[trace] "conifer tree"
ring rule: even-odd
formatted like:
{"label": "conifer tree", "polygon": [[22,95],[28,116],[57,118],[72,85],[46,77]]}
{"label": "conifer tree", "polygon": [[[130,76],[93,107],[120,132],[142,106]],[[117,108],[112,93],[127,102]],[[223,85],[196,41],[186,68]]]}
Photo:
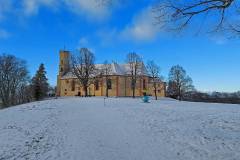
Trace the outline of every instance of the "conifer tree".
{"label": "conifer tree", "polygon": [[39,68],[36,73],[32,80],[32,83],[33,95],[35,99],[36,100],[40,100],[47,96],[47,94],[49,87],[48,80],[46,76],[46,72],[45,69],[44,64],[40,64]]}

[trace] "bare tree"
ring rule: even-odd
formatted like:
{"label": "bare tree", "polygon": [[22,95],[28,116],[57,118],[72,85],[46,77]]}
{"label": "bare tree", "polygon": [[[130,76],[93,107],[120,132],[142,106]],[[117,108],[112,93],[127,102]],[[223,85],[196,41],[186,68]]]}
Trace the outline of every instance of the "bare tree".
{"label": "bare tree", "polygon": [[[168,88],[168,93],[169,93],[171,97],[171,95],[176,95],[179,100],[182,100],[183,95],[188,92],[192,90],[194,90],[194,88],[192,84],[192,80],[186,73],[186,72],[181,66],[177,65],[172,67],[169,73],[169,83],[171,86],[169,84]],[[171,89],[171,92],[169,92],[170,91]]]}
{"label": "bare tree", "polygon": [[31,85],[28,84],[30,83],[23,83],[25,84],[20,85],[18,89],[17,90],[17,94],[16,96],[17,100],[17,104],[21,104],[30,102],[34,100],[34,94],[33,90],[34,91]]}
{"label": "bare tree", "polygon": [[21,88],[21,87],[27,83],[29,79],[27,70],[26,63],[25,61],[19,59],[12,55],[8,55],[2,54],[4,55],[0,55],[0,98],[3,104],[3,106],[7,107],[13,105],[18,104],[18,101],[17,96],[18,92]]}
{"label": "bare tree", "polygon": [[129,66],[129,70],[130,69],[128,74],[130,74],[131,80],[132,96],[134,98],[135,98],[135,94],[137,79],[140,75],[140,74],[142,71],[143,64],[142,60],[139,55],[133,52],[127,55],[127,62]]}
{"label": "bare tree", "polygon": [[[195,0],[191,1],[185,0],[162,0],[153,7],[153,11],[157,14],[156,18],[157,18],[158,23],[169,29],[174,29],[172,30],[180,31],[191,24],[197,24],[201,27],[197,30],[202,30],[205,23],[207,31],[212,31],[225,30],[230,31],[236,33],[240,33],[240,26],[239,22],[236,17],[240,17],[240,12],[239,1],[235,0]],[[199,18],[196,20],[197,16]]]}
{"label": "bare tree", "polygon": [[148,72],[151,77],[153,85],[155,98],[157,101],[157,88],[158,88],[157,84],[161,82],[160,69],[160,67],[153,61],[149,61],[147,64],[147,68]]}
{"label": "bare tree", "polygon": [[72,72],[79,80],[84,89],[85,95],[87,98],[88,94],[88,88],[91,83],[91,78],[93,78],[96,72],[95,71],[95,66],[94,64],[95,58],[94,54],[88,49],[86,48],[81,48],[77,55],[73,55],[71,56],[71,60]]}
{"label": "bare tree", "polygon": [[101,69],[101,73],[104,78],[105,78],[106,90],[106,97],[110,96],[108,94],[109,87],[110,75],[112,71],[112,68],[110,63],[107,62],[109,61],[105,61]]}

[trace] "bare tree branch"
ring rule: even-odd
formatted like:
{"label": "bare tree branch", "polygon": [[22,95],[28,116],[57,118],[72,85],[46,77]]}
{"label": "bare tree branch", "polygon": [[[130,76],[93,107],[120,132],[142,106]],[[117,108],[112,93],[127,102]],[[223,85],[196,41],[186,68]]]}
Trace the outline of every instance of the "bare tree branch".
{"label": "bare tree branch", "polygon": [[[174,0],[166,0],[158,2],[153,8],[153,10],[156,14],[157,23],[162,25],[168,29],[175,31],[180,31],[184,29],[195,21],[199,21],[200,20],[195,18],[198,17],[205,16],[212,19],[208,20],[214,25],[214,29],[211,29],[211,26],[206,26],[207,30],[212,30],[214,31],[230,29],[235,33],[239,33],[239,26],[235,20],[230,21],[228,20],[233,18],[229,16],[229,12],[233,13],[238,12],[239,8],[236,0],[193,0],[189,1],[181,0],[178,1]],[[209,13],[214,13],[210,16]],[[214,23],[213,18],[215,21]]]}

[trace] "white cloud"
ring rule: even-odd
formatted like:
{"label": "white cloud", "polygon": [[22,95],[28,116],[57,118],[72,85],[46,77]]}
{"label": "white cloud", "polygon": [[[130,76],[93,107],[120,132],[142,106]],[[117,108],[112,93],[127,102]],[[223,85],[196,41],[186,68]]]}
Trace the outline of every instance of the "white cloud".
{"label": "white cloud", "polygon": [[217,34],[218,35],[212,35],[210,38],[210,40],[214,42],[215,44],[219,45],[223,45],[229,42],[228,41],[228,40],[225,36]]}
{"label": "white cloud", "polygon": [[23,12],[24,10],[25,15],[32,15],[37,14],[40,8],[43,7],[47,7],[53,9],[59,8],[60,7],[68,9],[70,11],[80,15],[87,18],[100,20],[104,19],[109,16],[109,12],[110,10],[108,7],[108,5],[103,5],[97,2],[99,1],[96,0],[22,0]]}
{"label": "white cloud", "polygon": [[12,1],[0,1],[0,21],[1,21],[5,18],[5,14],[11,10],[12,3],[10,2]]}
{"label": "white cloud", "polygon": [[120,35],[119,31],[115,28],[113,29],[109,29],[101,30],[97,32],[97,36],[101,39],[99,42],[102,46],[108,46],[109,44],[111,45],[120,40],[121,40],[121,37],[118,35]]}
{"label": "white cloud", "polygon": [[0,20],[4,15],[6,10],[10,10],[9,8],[12,8],[11,12],[19,11],[21,12],[18,12],[19,16],[30,16],[38,14],[41,8],[45,7],[49,8],[53,10],[60,9],[66,9],[82,16],[88,18],[100,20],[104,19],[110,15],[111,9],[108,4],[104,5],[97,0],[19,0],[15,2],[15,0],[0,0]]}
{"label": "white cloud", "polygon": [[148,7],[142,11],[137,15],[134,17],[131,24],[126,26],[124,30],[121,32],[121,36],[126,39],[129,39],[137,41],[147,41],[155,39],[160,31],[159,26],[154,24],[154,14],[151,9],[151,7]]}
{"label": "white cloud", "polygon": [[110,9],[107,5],[103,5],[99,3],[95,0],[64,0],[64,2],[68,8],[72,11],[76,13],[84,16],[85,17],[92,19],[100,20],[104,19],[109,16],[109,13]]}
{"label": "white cloud", "polygon": [[85,47],[89,49],[90,51],[94,53],[96,51],[94,47],[96,46],[94,45],[92,45],[91,40],[90,42],[89,37],[81,37],[76,47],[77,51],[78,50],[81,48],[85,48]]}
{"label": "white cloud", "polygon": [[41,6],[42,7],[55,7],[59,1],[55,0],[22,0],[22,7],[24,14],[29,16],[35,14],[37,14]]}
{"label": "white cloud", "polygon": [[0,39],[5,39],[9,37],[10,35],[10,33],[5,30],[1,29],[0,30]]}
{"label": "white cloud", "polygon": [[98,31],[97,35],[101,40],[101,44],[105,46],[105,45],[114,44],[114,42],[119,41],[125,41],[144,42],[151,41],[156,39],[162,31],[159,27],[159,26],[154,24],[155,20],[155,16],[153,12],[152,11],[151,7],[147,7],[133,17],[132,21],[128,24],[122,29],[114,28],[111,29],[107,28],[108,29]]}
{"label": "white cloud", "polygon": [[[107,4],[103,5],[104,4],[100,4],[98,0],[0,0],[0,24],[6,19],[8,18],[20,20],[36,15],[40,12],[41,8],[47,8],[54,11],[69,10],[69,11],[79,15],[79,16],[92,20],[96,20],[98,21],[106,19],[110,14],[112,10]],[[0,31],[1,37],[8,37],[9,33],[5,31],[1,30]]]}
{"label": "white cloud", "polygon": [[85,37],[81,37],[83,38],[80,38],[79,42],[79,46],[81,47],[85,47],[90,44],[89,43],[89,42],[87,38]]}

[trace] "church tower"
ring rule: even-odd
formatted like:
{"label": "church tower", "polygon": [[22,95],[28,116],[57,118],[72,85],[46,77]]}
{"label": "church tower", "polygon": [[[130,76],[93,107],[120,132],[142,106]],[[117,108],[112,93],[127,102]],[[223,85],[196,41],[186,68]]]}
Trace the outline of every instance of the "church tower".
{"label": "church tower", "polygon": [[62,76],[69,71],[70,67],[69,65],[70,65],[69,63],[70,53],[69,51],[61,50],[59,54],[60,58],[59,65],[59,75]]}
{"label": "church tower", "polygon": [[61,96],[61,80],[60,80],[62,76],[66,73],[70,71],[70,52],[65,50],[61,50],[59,54],[60,59],[59,60],[59,73],[57,77],[57,90],[56,93],[57,91],[56,95],[58,96]]}

